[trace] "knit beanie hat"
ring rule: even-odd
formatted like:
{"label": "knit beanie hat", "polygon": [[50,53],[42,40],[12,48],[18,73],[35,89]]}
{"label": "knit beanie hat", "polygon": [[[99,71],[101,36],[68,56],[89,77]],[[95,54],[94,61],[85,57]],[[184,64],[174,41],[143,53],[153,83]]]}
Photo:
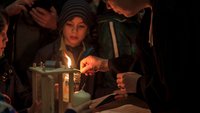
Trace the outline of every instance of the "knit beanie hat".
{"label": "knit beanie hat", "polygon": [[94,21],[92,12],[90,8],[90,6],[88,2],[85,1],[87,0],[67,0],[64,4],[62,8],[61,13],[58,20],[59,20],[58,23],[58,27],[59,31],[61,31],[64,25],[68,20],[74,18],[72,17],[78,16],[82,18],[86,25],[87,24],[89,27],[92,26],[93,22]]}

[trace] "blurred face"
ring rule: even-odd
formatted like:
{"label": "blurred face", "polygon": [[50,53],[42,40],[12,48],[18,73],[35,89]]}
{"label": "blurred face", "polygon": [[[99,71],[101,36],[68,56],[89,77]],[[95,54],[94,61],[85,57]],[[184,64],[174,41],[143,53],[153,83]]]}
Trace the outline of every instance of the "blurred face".
{"label": "blurred face", "polygon": [[108,9],[112,9],[114,11],[119,14],[122,14],[127,17],[131,17],[135,15],[141,10],[146,7],[149,7],[147,6],[148,0],[145,1],[147,2],[145,2],[142,0],[104,0],[106,4]]}
{"label": "blurred face", "polygon": [[7,33],[8,25],[5,25],[4,29],[0,32],[0,56],[2,56],[5,48],[6,47],[6,43],[8,40]]}
{"label": "blurred face", "polygon": [[81,44],[82,40],[83,41],[87,34],[88,28],[88,27],[84,22],[82,18],[77,16],[78,17],[75,17],[71,20],[66,21],[66,22],[63,29],[63,34],[65,42],[65,44],[71,46],[71,47],[75,47]]}

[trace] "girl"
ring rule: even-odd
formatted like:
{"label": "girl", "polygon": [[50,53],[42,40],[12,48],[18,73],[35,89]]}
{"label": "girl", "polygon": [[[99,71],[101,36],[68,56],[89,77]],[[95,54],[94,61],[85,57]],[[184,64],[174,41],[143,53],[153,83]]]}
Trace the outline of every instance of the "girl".
{"label": "girl", "polygon": [[[79,68],[79,63],[81,59],[89,55],[90,54],[94,54],[94,49],[92,45],[91,46],[88,40],[89,40],[90,36],[90,29],[92,28],[93,22],[93,15],[89,5],[85,0],[68,0],[63,6],[61,13],[59,17],[58,25],[59,35],[58,39],[40,50],[39,51],[35,58],[35,63],[45,62],[45,61],[49,60],[53,60],[57,62],[61,62],[65,65],[66,65],[66,61],[65,54],[67,54],[70,58],[72,62],[72,67],[75,68]],[[93,91],[92,88],[87,86],[94,86],[92,85],[86,85],[88,84],[92,84],[94,83],[89,83],[89,81],[93,82],[93,81],[89,79],[93,79],[93,77],[88,77],[87,80],[85,76],[81,76],[81,87],[85,82],[86,84],[84,89],[90,93],[94,92]]]}
{"label": "girl", "polygon": [[[10,104],[20,113],[33,113],[37,112],[38,109],[35,109],[35,105],[37,108],[39,105],[39,103],[35,102],[31,108],[32,101],[32,95],[30,91],[22,85],[22,84],[19,78],[15,72],[14,68],[10,65],[9,65],[8,61],[4,56],[4,50],[8,41],[7,33],[9,22],[8,16],[5,11],[0,10],[0,108],[0,112],[6,112],[13,113],[16,111],[10,107],[12,106],[7,105]],[[3,107],[3,106],[7,106],[8,107]],[[1,111],[1,110],[5,110],[6,111]],[[29,107],[30,107],[30,109],[28,109]]]}

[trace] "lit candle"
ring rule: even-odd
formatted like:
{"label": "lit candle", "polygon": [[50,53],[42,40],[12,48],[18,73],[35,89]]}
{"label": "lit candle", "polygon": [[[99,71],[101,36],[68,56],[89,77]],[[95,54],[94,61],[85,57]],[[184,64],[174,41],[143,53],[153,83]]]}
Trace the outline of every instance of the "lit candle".
{"label": "lit candle", "polygon": [[[74,74],[73,73],[69,73],[69,78],[68,76],[69,80],[68,82],[69,92],[68,90],[69,94],[69,102],[71,102],[72,95],[74,91],[74,80],[73,82]],[[64,51],[65,58],[67,58],[67,67],[65,68],[72,69],[71,66],[72,63],[70,58]]]}
{"label": "lit candle", "polygon": [[63,76],[63,101],[68,102],[69,102],[69,84],[68,86],[69,78],[69,74],[65,73]]}
{"label": "lit candle", "polygon": [[83,90],[82,89],[79,91],[77,91],[73,93],[72,98],[72,105],[75,106],[79,105],[85,102],[90,100],[91,99],[91,95]]}

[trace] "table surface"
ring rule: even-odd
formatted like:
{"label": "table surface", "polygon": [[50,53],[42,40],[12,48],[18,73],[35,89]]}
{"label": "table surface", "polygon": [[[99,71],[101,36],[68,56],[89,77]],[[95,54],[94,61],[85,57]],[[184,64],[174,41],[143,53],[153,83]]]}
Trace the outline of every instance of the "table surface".
{"label": "table surface", "polygon": [[124,99],[118,100],[113,101],[105,104],[98,107],[93,110],[94,113],[96,112],[100,112],[101,111],[110,109],[114,108],[127,104],[133,104],[133,105],[145,108],[148,108],[148,106],[144,101],[133,95],[130,95]]}

